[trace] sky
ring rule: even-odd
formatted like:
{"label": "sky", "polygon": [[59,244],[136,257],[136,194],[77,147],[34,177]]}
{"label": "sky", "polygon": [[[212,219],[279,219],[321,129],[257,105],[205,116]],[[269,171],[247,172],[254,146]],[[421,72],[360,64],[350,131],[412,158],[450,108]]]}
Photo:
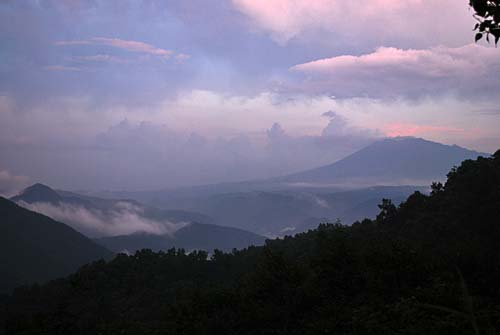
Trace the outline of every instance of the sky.
{"label": "sky", "polygon": [[474,44],[472,28],[475,22],[466,0],[373,0],[369,1],[315,0],[184,0],[1,0],[0,5],[0,194],[11,193],[30,183],[42,182],[58,188],[74,190],[126,190],[153,189],[271,177],[331,163],[380,138],[398,136],[415,136],[490,153],[500,148],[500,51],[484,41]]}

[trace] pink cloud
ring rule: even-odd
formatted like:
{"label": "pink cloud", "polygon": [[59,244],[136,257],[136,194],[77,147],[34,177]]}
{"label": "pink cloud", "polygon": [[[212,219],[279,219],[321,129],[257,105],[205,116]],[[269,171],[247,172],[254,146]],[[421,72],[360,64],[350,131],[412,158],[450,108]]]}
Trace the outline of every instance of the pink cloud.
{"label": "pink cloud", "polygon": [[463,133],[466,131],[464,129],[452,127],[443,126],[421,125],[409,123],[393,123],[386,126],[384,130],[387,136],[391,137],[406,136],[418,136],[431,135],[437,133]]}
{"label": "pink cloud", "polygon": [[54,45],[61,46],[65,46],[82,45],[88,45],[93,44],[89,41],[85,40],[70,40],[68,41],[58,41],[54,43]]}
{"label": "pink cloud", "polygon": [[385,97],[383,96],[422,95],[449,92],[460,93],[464,92],[487,91],[500,85],[500,79],[496,76],[491,74],[492,69],[500,69],[500,58],[496,49],[491,47],[484,47],[471,44],[457,48],[439,47],[418,50],[412,49],[378,48],[375,52],[359,56],[351,55],[338,56],[314,61],[293,66],[290,71],[304,75],[303,87],[309,91],[339,95]]}
{"label": "pink cloud", "polygon": [[169,58],[173,53],[173,51],[155,47],[153,45],[138,41],[117,39],[115,38],[110,38],[96,37],[91,40],[96,44],[100,44],[110,46],[121,49],[129,51],[149,54],[166,58]]}
{"label": "pink cloud", "polygon": [[448,41],[471,41],[470,31],[472,19],[466,2],[458,2],[454,0],[372,0],[368,1],[354,0],[349,1],[341,0],[311,0],[307,1],[291,0],[233,0],[233,4],[239,11],[248,16],[253,30],[268,32],[275,41],[281,44],[285,44],[290,40],[312,30],[322,31],[321,38],[325,38],[324,31],[335,33],[335,39],[353,39],[368,42],[376,37],[378,41],[395,37],[406,39],[410,38],[425,41],[437,41],[441,43]]}
{"label": "pink cloud", "polygon": [[190,59],[191,56],[187,54],[180,53],[175,56],[175,58],[178,63],[182,63],[189,59]]}
{"label": "pink cloud", "polygon": [[90,62],[101,62],[122,63],[126,63],[130,62],[126,59],[124,59],[119,57],[106,54],[96,54],[98,55],[82,56],[78,56],[72,57],[69,59],[73,61]]}
{"label": "pink cloud", "polygon": [[61,41],[55,42],[55,45],[60,46],[88,45],[103,45],[108,46],[127,51],[140,53],[152,55],[167,59],[171,57],[174,53],[174,51],[156,47],[150,44],[140,41],[126,40],[114,38],[96,37],[86,40],[79,40]]}
{"label": "pink cloud", "polygon": [[344,72],[349,72],[356,68],[363,72],[372,74],[374,70],[378,75],[397,70],[411,74],[419,74],[423,76],[434,77],[442,77],[459,74],[465,71],[470,74],[478,71],[483,72],[487,70],[486,65],[482,58],[477,57],[477,53],[481,54],[493,61],[497,55],[494,49],[471,45],[459,48],[451,48],[439,47],[430,49],[420,50],[409,49],[407,50],[383,47],[379,48],[374,53],[357,56],[347,55],[318,60],[294,66],[292,70],[309,73],[329,73],[334,75]]}
{"label": "pink cloud", "polygon": [[45,70],[52,71],[67,71],[72,72],[82,71],[82,69],[77,67],[60,65],[51,65],[53,66],[48,66],[44,67]]}

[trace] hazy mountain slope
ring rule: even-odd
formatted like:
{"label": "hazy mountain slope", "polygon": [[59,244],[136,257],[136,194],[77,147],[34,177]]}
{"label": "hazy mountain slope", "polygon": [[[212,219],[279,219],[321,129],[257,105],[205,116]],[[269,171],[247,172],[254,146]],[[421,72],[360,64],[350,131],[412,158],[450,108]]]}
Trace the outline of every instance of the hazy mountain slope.
{"label": "hazy mountain slope", "polygon": [[15,202],[22,201],[29,203],[40,202],[58,203],[64,199],[59,195],[56,191],[49,187],[39,183],[37,183],[23,190],[21,194],[15,196],[10,199]]}
{"label": "hazy mountain slope", "polygon": [[156,250],[165,250],[173,246],[180,247],[190,250],[195,249],[211,250],[215,249],[228,250],[235,248],[241,249],[253,245],[261,245],[264,241],[264,237],[243,230],[215,225],[211,217],[196,212],[184,210],[165,210],[143,205],[137,201],[131,200],[102,199],[65,191],[56,191],[45,185],[35,184],[12,199],[29,208],[36,210],[70,225],[85,235],[92,237],[113,251],[127,250],[131,252],[145,248]]}
{"label": "hazy mountain slope", "polygon": [[181,199],[187,199],[195,197],[206,197],[219,194],[261,191],[272,192],[286,190],[317,192],[335,192],[348,188],[364,188],[376,185],[428,185],[433,181],[444,180],[450,166],[458,165],[462,161],[466,159],[473,159],[480,155],[490,156],[490,154],[473,151],[454,145],[446,145],[414,137],[398,137],[379,140],[356,152],[338,161],[328,165],[284,176],[263,180],[251,180],[238,182],[213,184],[171,189],[131,192],[104,192],[98,193],[107,198],[117,198],[124,197],[133,199],[162,208],[167,208]]}
{"label": "hazy mountain slope", "polygon": [[146,206],[134,200],[120,199],[105,199],[87,196],[65,191],[56,191],[43,184],[36,184],[27,188],[19,195],[10,199],[28,208],[45,214],[69,225],[87,236],[98,237],[128,233],[144,230],[148,232],[162,233],[174,231],[176,225],[191,222],[198,222],[210,224],[214,223],[213,219],[203,214],[181,210],[158,209],[150,206]]}
{"label": "hazy mountain slope", "polygon": [[467,159],[474,159],[481,155],[489,155],[465,149],[455,145],[451,146],[412,137],[387,138],[374,143],[339,161],[329,165],[279,178],[275,181],[290,183],[333,184],[348,186],[383,184],[387,185],[410,184],[423,185],[438,180],[444,180],[450,166],[454,166]]}
{"label": "hazy mountain slope", "polygon": [[98,243],[116,252],[127,251],[132,253],[140,249],[167,250],[173,247],[182,248],[189,251],[194,250],[203,250],[211,252],[215,249],[226,251],[230,251],[233,249],[242,249],[252,245],[256,246],[264,244],[265,237],[240,229],[206,224],[192,223],[177,231],[172,235],[156,235],[140,233],[122,236],[108,237],[101,238],[94,240]]}
{"label": "hazy mountain slope", "polygon": [[424,193],[428,193],[429,187],[413,186],[377,186],[368,188],[345,191],[323,194],[318,194],[317,198],[323,203],[324,209],[320,218],[311,218],[304,220],[301,224],[297,226],[294,232],[300,232],[317,228],[319,222],[334,222],[338,219],[344,224],[350,225],[356,221],[360,221],[366,218],[373,219],[378,214],[380,210],[378,206],[382,201],[382,199],[391,199],[393,203],[398,204],[404,200],[411,194],[416,191]]}
{"label": "hazy mountain slope", "polygon": [[0,274],[0,292],[5,292],[19,285],[28,283],[41,282],[71,273],[84,264],[102,258],[110,258],[113,254],[103,247],[95,243],[63,223],[55,221],[46,216],[27,210],[4,198],[0,197]]}
{"label": "hazy mountain slope", "polygon": [[[127,195],[161,208],[176,208],[203,213],[214,218],[218,224],[237,227],[270,236],[311,228],[312,221],[333,221],[338,218],[348,224],[366,217],[373,217],[378,211],[377,204],[384,198],[390,198],[397,202],[405,198],[415,189],[424,190],[420,186],[407,188],[403,185],[428,185],[435,181],[442,181],[451,167],[466,159],[476,158],[480,153],[455,146],[451,146],[412,137],[382,139],[333,164],[273,179],[199,186],[175,190],[164,190],[126,193]],[[384,185],[402,187],[398,189],[381,188],[374,190],[368,189],[375,185]],[[355,191],[345,191],[347,188]]]}
{"label": "hazy mountain slope", "polygon": [[[231,188],[229,184],[194,187],[177,192],[169,191],[154,191],[146,194],[134,193],[139,199],[148,198],[149,204],[163,208],[175,208],[189,212],[197,212],[213,218],[213,222],[197,218],[183,220],[189,222],[212,223],[244,229],[266,236],[276,236],[305,230],[316,227],[315,222],[328,221],[332,222],[338,219],[347,224],[366,217],[373,218],[378,210],[377,204],[384,198],[393,199],[396,203],[405,198],[415,190],[425,191],[423,187],[399,185],[428,185],[433,181],[444,180],[450,167],[466,159],[477,157],[480,153],[455,146],[450,146],[415,138],[405,137],[381,140],[335,163],[315,169],[271,180],[239,183],[235,184],[239,187],[248,187],[239,192],[226,192]],[[176,222],[176,216],[168,216],[159,209],[156,214],[144,211],[143,216],[156,218],[167,218]],[[387,187],[369,188],[374,185],[398,185],[394,188]],[[254,190],[260,185],[267,185],[261,190]],[[345,191],[345,187],[355,189],[350,191]]]}
{"label": "hazy mountain slope", "polygon": [[396,203],[404,199],[416,190],[425,192],[428,187],[408,186],[380,187],[328,193],[318,193],[301,190],[290,190],[270,192],[248,192],[234,193],[179,199],[169,205],[195,211],[206,213],[221,225],[236,227],[268,236],[276,236],[294,233],[317,227],[320,222],[333,222],[337,219],[341,219],[343,223],[349,224],[367,217],[372,219],[378,212],[378,205],[384,197],[393,199]]}

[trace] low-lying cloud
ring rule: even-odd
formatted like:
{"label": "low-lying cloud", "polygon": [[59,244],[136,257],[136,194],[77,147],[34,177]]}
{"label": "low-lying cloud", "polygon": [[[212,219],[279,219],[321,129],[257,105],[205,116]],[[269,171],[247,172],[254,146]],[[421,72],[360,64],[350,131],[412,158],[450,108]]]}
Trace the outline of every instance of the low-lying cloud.
{"label": "low-lying cloud", "polygon": [[144,217],[144,212],[142,208],[128,202],[118,202],[110,209],[105,211],[93,208],[87,208],[82,205],[62,202],[57,204],[43,202],[27,203],[22,201],[18,204],[30,210],[49,216],[55,220],[64,223],[87,236],[92,237],[127,235],[140,232],[158,235],[170,235],[188,223],[176,223],[166,220],[154,220]]}

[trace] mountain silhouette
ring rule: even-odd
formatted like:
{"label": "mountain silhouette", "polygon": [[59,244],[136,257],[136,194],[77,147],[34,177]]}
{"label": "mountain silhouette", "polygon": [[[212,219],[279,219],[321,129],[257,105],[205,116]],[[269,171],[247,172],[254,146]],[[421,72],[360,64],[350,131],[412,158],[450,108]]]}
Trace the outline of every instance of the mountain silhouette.
{"label": "mountain silhouette", "polygon": [[451,166],[455,166],[467,159],[474,159],[481,155],[486,156],[490,155],[470,150],[454,145],[446,145],[414,137],[398,137],[384,139],[376,142],[335,163],[282,177],[274,179],[283,183],[310,184],[315,185],[322,184],[326,186],[330,184],[341,186],[403,185],[426,185],[433,181],[444,180]]}
{"label": "mountain silhouette", "polygon": [[263,245],[266,237],[240,229],[209,224],[191,223],[177,231],[171,235],[157,235],[141,233],[110,237],[105,237],[97,239],[95,241],[113,251],[118,252],[125,252],[133,253],[142,249],[151,249],[155,251],[163,250],[167,250],[171,248],[181,248],[188,251],[197,250],[201,250],[212,251],[216,249],[228,252],[234,249],[242,249],[252,245],[256,246]]}
{"label": "mountain silhouette", "polygon": [[113,254],[105,248],[95,243],[65,224],[55,221],[48,217],[28,210],[0,196],[0,271],[2,275],[0,279],[0,292],[6,292],[20,285],[42,282],[72,273],[86,263],[103,258],[111,258]]}

